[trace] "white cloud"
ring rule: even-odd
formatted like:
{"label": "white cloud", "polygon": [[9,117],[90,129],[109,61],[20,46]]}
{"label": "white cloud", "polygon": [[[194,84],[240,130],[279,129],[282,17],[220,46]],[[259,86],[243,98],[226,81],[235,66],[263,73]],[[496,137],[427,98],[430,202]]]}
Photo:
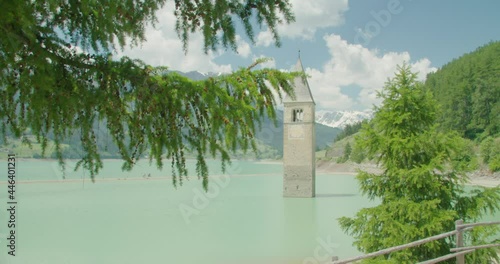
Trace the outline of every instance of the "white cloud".
{"label": "white cloud", "polygon": [[426,58],[424,58],[420,60],[411,65],[411,70],[414,72],[418,72],[419,74],[418,76],[420,81],[425,81],[425,78],[429,72],[430,73],[435,71],[438,69],[435,67],[431,67],[431,61]]}
{"label": "white cloud", "polygon": [[[291,0],[292,7],[292,11],[295,15],[296,21],[288,25],[278,25],[278,33],[283,37],[295,38],[312,39],[318,29],[331,27],[340,25],[344,23],[344,18],[343,14],[348,10],[348,0],[338,0],[334,1],[330,0],[317,0],[313,1],[295,0]],[[256,44],[259,46],[270,46],[273,42],[272,36],[268,29],[259,33],[257,37]]]}
{"label": "white cloud", "polygon": [[[344,110],[353,109],[363,109],[370,108],[374,104],[379,104],[380,100],[376,96],[376,91],[381,89],[384,85],[388,78],[393,77],[397,69],[397,65],[401,65],[404,61],[410,63],[411,70],[420,72],[418,76],[419,80],[425,80],[425,77],[428,73],[436,70],[426,58],[411,63],[411,58],[409,52],[389,52],[381,54],[376,50],[370,50],[360,45],[348,43],[339,36],[334,34],[324,36],[331,57],[321,70],[307,68],[306,73],[311,76],[308,80],[319,108]],[[352,98],[347,95],[342,93],[341,88],[349,86],[356,86],[361,88],[358,98]]]}
{"label": "white cloud", "polygon": [[271,32],[268,30],[267,30],[259,33],[255,42],[257,46],[265,46],[265,47],[269,46],[274,43],[272,42],[274,41]]}
{"label": "white cloud", "polygon": [[[176,19],[172,11],[174,10],[173,1],[168,1],[162,9],[157,12],[158,22],[156,25],[156,29],[149,25],[146,31],[146,40],[141,46],[133,48],[126,47],[123,52],[118,52],[117,56],[127,56],[140,59],[151,65],[158,66],[167,66],[174,70],[187,71],[214,72],[230,72],[232,69],[231,65],[219,65],[213,61],[219,54],[215,54],[210,51],[207,55],[203,51],[203,37],[200,33],[191,34],[188,46],[188,53],[184,54],[182,43],[175,31],[175,23]],[[250,48],[247,43],[240,39],[238,42],[238,50],[242,56],[250,56]]]}
{"label": "white cloud", "polygon": [[335,78],[326,68],[323,72],[316,69],[307,68],[305,69],[306,73],[309,77],[308,82],[315,100],[317,104],[317,108],[322,109],[331,109],[340,110],[349,109],[354,105],[354,100],[341,92],[341,86],[337,81],[337,84]]}
{"label": "white cloud", "polygon": [[236,35],[237,48],[237,52],[240,56],[244,58],[248,58],[251,53],[251,48],[249,44],[245,41],[242,39],[240,35]]}

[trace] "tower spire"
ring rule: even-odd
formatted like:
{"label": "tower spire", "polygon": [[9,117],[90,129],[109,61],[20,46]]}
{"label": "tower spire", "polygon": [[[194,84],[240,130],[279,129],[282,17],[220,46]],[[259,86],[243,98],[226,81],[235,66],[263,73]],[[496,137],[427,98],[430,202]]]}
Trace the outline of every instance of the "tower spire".
{"label": "tower spire", "polygon": [[[295,100],[290,97],[289,96],[285,97],[284,102],[312,102],[314,105],[314,99],[313,99],[307,79],[305,76],[298,76],[294,79],[293,83],[295,94]],[[305,73],[300,57],[300,50],[299,52],[299,57],[295,66],[293,70],[297,72],[299,72],[305,74]]]}
{"label": "tower spire", "polygon": [[[288,96],[284,98],[283,131],[283,138],[284,142],[283,149],[283,197],[315,197],[315,151],[316,147],[315,138],[315,104],[305,75],[302,76],[296,76],[291,84],[295,94],[295,99]],[[298,59],[293,71],[304,74],[304,69],[301,62],[300,53],[298,49]]]}

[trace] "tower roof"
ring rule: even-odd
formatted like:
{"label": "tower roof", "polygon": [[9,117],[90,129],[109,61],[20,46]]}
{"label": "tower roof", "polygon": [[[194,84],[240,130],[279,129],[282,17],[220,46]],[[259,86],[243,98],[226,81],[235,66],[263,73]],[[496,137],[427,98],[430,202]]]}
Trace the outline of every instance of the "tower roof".
{"label": "tower roof", "polygon": [[[308,84],[307,79],[306,77],[299,76],[294,79],[294,80],[292,84],[294,89],[296,99],[294,101],[290,96],[286,96],[284,99],[284,103],[291,102],[310,102],[314,104],[314,100]],[[294,68],[294,71],[300,72],[304,73],[304,71],[300,57],[299,58]]]}

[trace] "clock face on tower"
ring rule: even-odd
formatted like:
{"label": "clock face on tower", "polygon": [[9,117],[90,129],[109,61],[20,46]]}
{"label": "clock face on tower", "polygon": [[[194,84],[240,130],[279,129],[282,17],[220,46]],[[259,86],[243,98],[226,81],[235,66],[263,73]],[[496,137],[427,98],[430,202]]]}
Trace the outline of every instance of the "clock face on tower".
{"label": "clock face on tower", "polygon": [[288,138],[291,139],[302,139],[306,136],[305,135],[304,127],[300,125],[292,125],[289,127],[288,134]]}

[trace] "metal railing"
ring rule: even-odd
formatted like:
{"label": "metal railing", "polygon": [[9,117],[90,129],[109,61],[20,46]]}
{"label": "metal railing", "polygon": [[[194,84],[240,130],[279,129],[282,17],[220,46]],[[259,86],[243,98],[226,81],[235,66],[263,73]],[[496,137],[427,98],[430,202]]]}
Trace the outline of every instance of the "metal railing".
{"label": "metal railing", "polygon": [[458,264],[465,264],[465,254],[473,252],[477,249],[496,247],[500,247],[500,243],[464,247],[463,240],[463,233],[472,229],[477,226],[495,225],[500,223],[500,221],[475,223],[464,224],[462,219],[455,221],[455,230],[426,238],[409,243],[381,250],[371,253],[343,260],[337,260],[337,257],[333,257],[333,264],[341,264],[350,263],[361,260],[387,254],[420,245],[425,243],[455,235],[456,237],[456,248],[449,249],[452,253],[441,257],[418,263],[420,264],[432,264],[453,258],[456,258]]}

